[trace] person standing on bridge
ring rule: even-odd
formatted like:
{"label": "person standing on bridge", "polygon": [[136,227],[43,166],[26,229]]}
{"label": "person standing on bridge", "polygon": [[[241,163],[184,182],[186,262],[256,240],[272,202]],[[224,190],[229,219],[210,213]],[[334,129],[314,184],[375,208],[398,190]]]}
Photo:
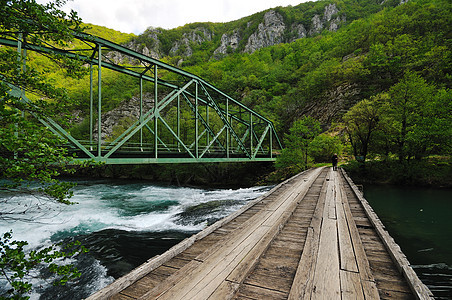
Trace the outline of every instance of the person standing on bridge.
{"label": "person standing on bridge", "polygon": [[336,171],[337,170],[338,158],[337,154],[333,154],[332,159],[333,172],[334,171]]}

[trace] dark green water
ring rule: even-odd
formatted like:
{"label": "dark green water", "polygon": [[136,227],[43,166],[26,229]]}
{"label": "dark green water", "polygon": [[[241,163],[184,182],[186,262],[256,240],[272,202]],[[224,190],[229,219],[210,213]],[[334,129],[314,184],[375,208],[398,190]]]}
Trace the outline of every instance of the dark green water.
{"label": "dark green water", "polygon": [[364,190],[364,195],[380,218],[390,234],[400,246],[420,278],[432,291],[437,299],[452,299],[452,190],[373,185],[365,185]]}

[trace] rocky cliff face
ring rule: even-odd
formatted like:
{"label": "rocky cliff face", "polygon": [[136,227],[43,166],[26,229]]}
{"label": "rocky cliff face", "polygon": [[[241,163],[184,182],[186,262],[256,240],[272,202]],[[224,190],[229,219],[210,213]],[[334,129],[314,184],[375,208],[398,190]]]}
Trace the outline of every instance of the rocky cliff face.
{"label": "rocky cliff face", "polygon": [[[295,23],[288,26],[282,15],[273,9],[264,14],[262,22],[257,25],[257,30],[248,37],[243,52],[252,53],[262,48],[271,46],[285,42],[292,42],[298,39],[316,35],[326,28],[328,31],[336,31],[342,23],[345,23],[346,19],[345,15],[341,15],[340,12],[335,4],[330,4],[325,7],[323,15],[316,15],[312,18],[309,30],[308,31],[302,23]],[[239,42],[244,38],[237,29],[232,35],[223,34],[221,41],[221,45],[215,50],[214,54],[218,57],[218,54],[227,54],[228,45],[233,50],[237,49]],[[292,38],[285,38],[289,36]],[[248,24],[250,27],[252,24]]]}
{"label": "rocky cliff face", "polygon": [[[121,133],[131,125],[137,120],[139,119],[140,113],[140,101],[139,97],[132,97],[131,99],[125,100],[116,108],[108,112],[102,114],[102,140],[108,140],[115,136],[117,136]],[[153,95],[149,94],[143,94],[143,113],[148,112],[154,105]],[[98,126],[96,121],[94,128],[94,140],[98,141],[97,140],[97,130]]]}
{"label": "rocky cliff face", "polygon": [[[164,56],[161,49],[161,43],[158,36],[163,32],[160,29],[148,28],[140,37],[125,44],[123,46],[130,49],[155,59],[159,59]],[[111,52],[107,54],[108,58],[115,62],[119,64],[128,63],[134,63],[129,61],[127,57],[117,52]],[[146,40],[146,43],[142,42],[142,40]]]}
{"label": "rocky cliff face", "polygon": [[226,34],[226,33],[222,35],[221,40],[221,44],[213,53],[216,58],[219,54],[225,54],[229,52],[227,51],[234,51],[238,48],[241,37],[240,36],[238,29],[237,29],[230,35]]}
{"label": "rocky cliff face", "polygon": [[284,35],[286,27],[282,16],[278,13],[272,10],[264,14],[263,22],[258,25],[257,31],[251,34],[245,47],[244,52],[252,53],[258,49],[274,45],[284,42]]}
{"label": "rocky cliff face", "polygon": [[173,45],[169,52],[169,56],[174,56],[179,55],[187,57],[192,56],[193,52],[191,45],[199,45],[206,41],[211,41],[214,34],[206,28],[202,27],[199,27],[188,33],[184,33],[182,39],[176,41]]}
{"label": "rocky cliff face", "polygon": [[[165,52],[162,48],[162,43],[160,39],[163,30],[150,28],[134,40],[125,45],[130,48],[157,59],[167,56],[180,56],[184,58],[192,56],[195,48],[206,42],[208,43],[208,48],[213,49],[211,53],[211,57],[218,58],[237,51],[252,53],[262,48],[286,42],[292,42],[298,39],[319,34],[323,30],[336,31],[346,20],[345,14],[341,14],[335,3],[326,5],[322,14],[317,14],[313,16],[309,24],[303,24],[300,22],[294,22],[290,23],[276,10],[270,10],[266,12],[259,18],[248,22],[245,27],[238,27],[227,32],[214,32],[201,24],[196,28],[184,33],[181,38],[172,41],[171,47]],[[118,62],[123,62],[124,58],[113,55],[113,59]],[[249,28],[256,28],[251,32]]]}

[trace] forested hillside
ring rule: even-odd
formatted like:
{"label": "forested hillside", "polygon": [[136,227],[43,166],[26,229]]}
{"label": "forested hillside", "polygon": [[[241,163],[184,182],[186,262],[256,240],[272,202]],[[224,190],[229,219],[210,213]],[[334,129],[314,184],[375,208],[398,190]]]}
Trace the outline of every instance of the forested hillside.
{"label": "forested hillside", "polygon": [[252,54],[233,54],[219,61],[210,61],[186,68],[192,72],[212,81],[224,90],[273,119],[283,131],[287,131],[293,122],[305,114],[313,116],[327,124],[339,119],[345,111],[360,100],[376,95],[387,90],[399,81],[403,74],[409,71],[415,72],[436,86],[450,88],[451,80],[451,57],[450,46],[451,4],[447,1],[413,1],[392,9],[386,9],[365,19],[359,19],[335,32],[324,31],[321,35],[311,38],[304,38],[288,44],[280,44],[259,50]]}
{"label": "forested hillside", "polygon": [[[216,43],[204,42],[190,49],[191,57],[166,55],[163,59],[172,64],[186,59],[182,66],[187,70],[204,78],[238,99],[275,121],[280,131],[286,132],[293,122],[303,115],[311,115],[325,124],[338,121],[345,111],[359,101],[389,90],[408,71],[415,72],[428,82],[439,87],[450,88],[451,51],[450,46],[451,5],[449,1],[432,0],[428,1],[413,1],[393,7],[394,1],[386,1],[383,6],[374,1],[343,1],[334,3],[339,12],[328,19],[348,20],[336,31],[330,31],[329,27],[313,37],[301,37],[290,43],[283,43],[259,49],[251,53],[245,52],[246,43],[219,59],[214,58]],[[155,44],[165,45],[165,40],[171,40],[168,45],[184,43],[183,35],[187,36],[193,28],[211,29],[213,39],[218,39],[226,27],[233,31],[241,29],[247,23],[259,24],[259,20],[272,11],[284,17],[286,28],[295,28],[294,24],[304,24],[307,32],[313,31],[309,24],[314,15],[322,15],[333,2],[329,1],[301,3],[297,6],[266,11],[237,21],[223,24],[198,23],[167,31],[162,30],[158,40]],[[130,36],[131,42],[124,42],[124,37],[119,39],[105,29],[97,28],[93,33],[136,48],[141,39],[146,47],[150,47],[148,31],[137,37]],[[108,96],[109,82],[116,80],[107,78],[104,87]],[[283,40],[291,40],[290,33],[285,30]],[[124,93],[124,100],[134,94],[134,90]],[[147,51],[157,51],[158,47]]]}
{"label": "forested hillside", "polygon": [[[200,76],[274,122],[287,147],[279,165],[286,166],[297,161],[324,160],[333,152],[345,151],[362,160],[372,157],[396,157],[402,160],[418,159],[434,154],[449,155],[451,151],[451,86],[452,55],[451,48],[452,4],[446,0],[378,1],[327,0],[305,3],[292,7],[270,9],[236,21],[225,23],[196,23],[170,30],[150,28],[138,36],[121,34],[109,29],[95,26],[88,31],[169,63]],[[102,111],[106,113],[114,107],[138,94],[138,86],[132,78],[106,70],[102,74],[102,93],[104,100]],[[72,130],[73,134],[82,136],[87,133],[87,118],[89,93],[86,74],[80,79],[61,80],[61,71],[56,67],[53,79],[56,85],[65,86],[77,105],[78,124]],[[330,130],[312,141],[298,142],[290,139],[302,135],[304,128],[312,128],[313,122],[321,125],[321,131]],[[130,63],[115,55],[112,59],[119,63]],[[304,149],[300,154],[295,149]]]}

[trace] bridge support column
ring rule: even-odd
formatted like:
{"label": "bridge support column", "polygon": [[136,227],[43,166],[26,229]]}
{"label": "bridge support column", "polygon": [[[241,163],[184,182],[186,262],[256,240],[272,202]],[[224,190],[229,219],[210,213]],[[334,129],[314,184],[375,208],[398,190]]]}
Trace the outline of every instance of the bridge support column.
{"label": "bridge support column", "polygon": [[273,130],[270,130],[269,135],[269,146],[270,158],[273,158],[272,151],[273,146],[272,145],[272,138]]}
{"label": "bridge support column", "polygon": [[195,157],[198,158],[199,158],[199,154],[198,133],[199,135],[198,128],[198,121],[199,117],[198,116],[199,112],[198,107],[198,81],[196,81],[195,88]]}
{"label": "bridge support column", "polygon": [[[140,104],[139,121],[140,125],[142,124],[143,120],[143,81],[141,76],[139,81],[140,85]],[[140,129],[140,148],[142,152],[143,150],[143,132],[141,127]]]}
{"label": "bridge support column", "polygon": [[253,127],[253,116],[251,112],[250,113],[250,152],[252,156],[253,150],[253,136],[254,132]]}
{"label": "bridge support column", "polygon": [[[180,125],[180,95],[178,95],[177,98],[177,139],[181,140],[180,139],[181,130]],[[177,145],[177,149],[179,153],[180,151],[180,144],[178,141]]]}
{"label": "bridge support column", "polygon": [[158,68],[156,64],[154,66],[154,144],[155,158],[158,158]]}
{"label": "bridge support column", "polygon": [[[230,129],[231,128],[227,127],[226,136],[226,155],[228,159],[229,157],[229,145],[230,133]],[[231,127],[232,127],[232,120],[229,115],[229,98],[226,97],[226,116],[229,122]]]}
{"label": "bridge support column", "polygon": [[100,158],[102,153],[101,152],[102,139],[101,132],[101,112],[102,114],[101,107],[101,81],[101,77],[102,57],[102,51],[100,43],[98,46],[98,157]]}
{"label": "bridge support column", "polygon": [[[206,102],[206,119],[207,127],[210,127],[209,122],[209,104],[210,103]],[[206,145],[209,145],[210,141],[209,142],[210,138],[210,134],[208,132],[206,135]]]}
{"label": "bridge support column", "polygon": [[93,82],[93,66],[91,62],[90,64],[90,132],[89,143],[90,151],[94,150],[93,149],[93,106]]}

